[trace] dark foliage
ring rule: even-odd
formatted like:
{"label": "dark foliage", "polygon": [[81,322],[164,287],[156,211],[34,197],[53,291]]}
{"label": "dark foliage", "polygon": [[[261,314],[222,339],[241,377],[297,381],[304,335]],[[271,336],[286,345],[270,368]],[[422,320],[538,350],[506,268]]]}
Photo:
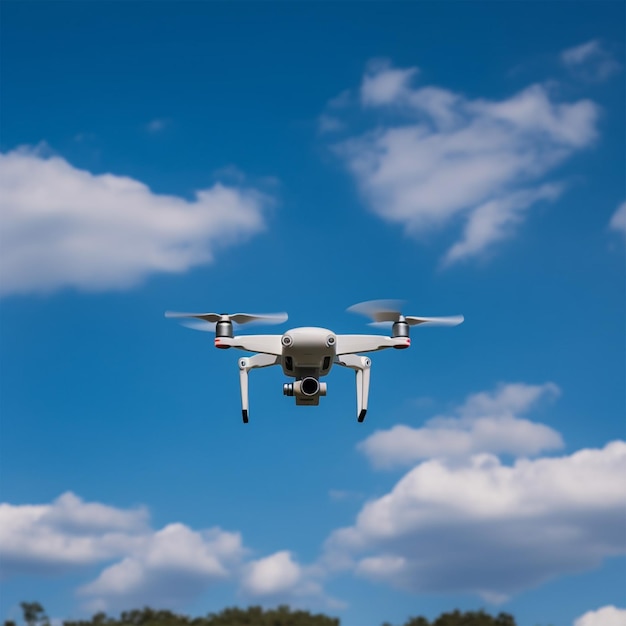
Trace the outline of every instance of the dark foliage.
{"label": "dark foliage", "polygon": [[[321,614],[313,614],[307,611],[295,610],[283,605],[273,609],[264,609],[259,606],[253,606],[243,609],[235,607],[227,608],[218,613],[212,613],[204,617],[193,618],[166,610],[155,610],[148,607],[122,612],[119,618],[111,617],[102,612],[96,613],[90,620],[64,621],[63,626],[340,626],[340,620]],[[507,613],[501,613],[494,617],[482,611],[461,612],[457,610],[441,615],[432,622],[422,616],[409,618],[402,626],[516,626],[515,618]],[[31,603],[21,602],[25,626],[49,626],[49,621],[42,606],[35,602]],[[16,626],[14,621],[5,621],[3,626]],[[382,626],[391,626],[388,622]]]}
{"label": "dark foliage", "polygon": [[27,626],[49,626],[49,621],[44,609],[40,603],[36,602],[21,602],[20,605],[22,609],[23,619]]}
{"label": "dark foliage", "polygon": [[484,610],[463,612],[456,610],[455,611],[443,614],[438,617],[432,622],[423,617],[417,617],[409,618],[403,626],[516,626],[515,619],[509,614],[505,613],[501,613],[494,617],[483,611]]}
{"label": "dark foliage", "polygon": [[313,614],[307,611],[293,610],[286,606],[280,606],[275,609],[264,609],[258,606],[253,606],[246,609],[242,609],[235,607],[225,609],[218,613],[213,613],[203,617],[191,618],[187,616],[179,615],[166,610],[155,610],[148,608],[123,612],[118,619],[111,618],[102,613],[95,614],[90,621],[64,621],[64,626],[340,626],[340,621],[336,618],[332,618],[322,614]]}

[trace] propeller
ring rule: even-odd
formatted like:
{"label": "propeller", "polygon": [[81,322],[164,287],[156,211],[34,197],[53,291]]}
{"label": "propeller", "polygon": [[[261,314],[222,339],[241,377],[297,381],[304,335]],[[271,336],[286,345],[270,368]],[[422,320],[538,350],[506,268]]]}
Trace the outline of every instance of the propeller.
{"label": "propeller", "polygon": [[284,322],[288,319],[288,314],[284,312],[279,313],[261,314],[238,313],[234,314],[200,313],[190,313],[166,311],[164,317],[183,319],[181,323],[185,326],[196,330],[209,331],[215,330],[217,322],[231,322],[240,325],[249,323],[272,324],[280,324]]}
{"label": "propeller", "polygon": [[424,324],[442,326],[455,326],[465,321],[462,315],[439,317],[405,316],[401,314],[401,309],[404,302],[400,300],[374,300],[356,304],[346,309],[352,312],[361,314],[372,319],[375,325],[382,325],[390,323],[405,322],[410,326]]}

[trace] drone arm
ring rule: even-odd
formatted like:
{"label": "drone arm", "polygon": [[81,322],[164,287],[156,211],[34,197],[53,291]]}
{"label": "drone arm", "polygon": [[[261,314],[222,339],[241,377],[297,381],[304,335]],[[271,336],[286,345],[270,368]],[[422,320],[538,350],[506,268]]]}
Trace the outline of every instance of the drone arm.
{"label": "drone arm", "polygon": [[336,352],[337,355],[345,355],[357,353],[376,351],[392,347],[399,348],[406,348],[410,346],[410,339],[407,337],[388,337],[380,335],[337,335]]}
{"label": "drone arm", "polygon": [[364,421],[368,406],[370,375],[371,361],[369,358],[353,354],[346,354],[341,356],[337,357],[336,363],[340,365],[354,370],[356,374],[357,412],[358,422]]}
{"label": "drone arm", "polygon": [[242,407],[242,415],[244,423],[248,423],[249,408],[248,389],[248,373],[251,369],[271,366],[276,365],[279,361],[279,356],[268,354],[258,354],[252,357],[239,358],[240,380]]}
{"label": "drone arm", "polygon": [[234,347],[245,351],[277,356],[282,355],[281,335],[244,335],[233,337],[215,337],[215,346],[221,348]]}

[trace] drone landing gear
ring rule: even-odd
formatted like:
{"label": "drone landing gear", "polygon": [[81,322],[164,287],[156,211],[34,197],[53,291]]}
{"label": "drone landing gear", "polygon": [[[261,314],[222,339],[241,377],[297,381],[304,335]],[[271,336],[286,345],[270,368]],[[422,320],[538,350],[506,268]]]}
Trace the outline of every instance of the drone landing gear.
{"label": "drone landing gear", "polygon": [[249,420],[248,380],[248,373],[251,369],[258,368],[267,367],[275,365],[279,362],[279,357],[275,355],[261,353],[251,357],[240,358],[239,361],[242,408],[242,415],[243,423],[247,424]]}
{"label": "drone landing gear", "polygon": [[354,370],[356,375],[357,411],[357,419],[360,423],[364,421],[367,412],[368,404],[369,389],[371,360],[367,357],[360,356],[355,354],[344,354],[336,357],[336,363],[341,366],[349,368]]}

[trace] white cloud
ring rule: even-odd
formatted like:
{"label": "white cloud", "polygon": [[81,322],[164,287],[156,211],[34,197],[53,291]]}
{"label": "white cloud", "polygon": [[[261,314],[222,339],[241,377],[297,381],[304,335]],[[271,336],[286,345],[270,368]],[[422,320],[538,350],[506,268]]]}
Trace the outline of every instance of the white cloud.
{"label": "white cloud", "polygon": [[222,531],[218,528],[195,532],[183,524],[175,523],[144,537],[129,556],[103,570],[96,580],[79,588],[79,594],[90,599],[89,606],[94,610],[107,610],[145,604],[162,607],[179,605],[194,598],[212,584],[229,577],[234,566],[238,564],[244,552],[240,534]]}
{"label": "white cloud", "polygon": [[470,395],[458,409],[459,414],[467,418],[483,416],[485,413],[501,415],[512,415],[516,413],[523,413],[530,409],[538,400],[547,396],[557,397],[561,390],[553,383],[546,383],[542,385],[531,385],[524,383],[507,383],[499,386],[495,392],[480,392]]}
{"label": "white cloud", "polygon": [[493,242],[503,240],[512,236],[516,226],[523,222],[525,216],[524,211],[540,200],[556,200],[562,192],[562,185],[554,184],[545,184],[536,189],[513,192],[507,196],[491,200],[479,206],[469,215],[463,233],[463,237],[448,250],[443,260],[443,265],[449,265],[457,261],[479,254]]}
{"label": "white cloud", "polygon": [[[539,201],[554,200],[564,191],[561,183],[544,181],[547,174],[574,153],[591,145],[596,137],[597,106],[588,99],[566,104],[554,101],[545,85],[534,84],[504,101],[470,99],[461,94],[435,86],[411,87],[418,68],[397,69],[379,62],[366,71],[361,87],[361,102],[365,110],[384,113],[382,120],[373,130],[341,141],[334,148],[355,178],[363,198],[373,211],[385,220],[403,225],[411,235],[420,235],[466,220],[464,237],[450,248],[444,262],[448,264],[479,255],[496,243],[512,235],[526,217],[527,209]],[[395,115],[396,123],[389,122],[389,114]]]}
{"label": "white cloud", "polygon": [[52,573],[62,570],[95,563],[111,558],[131,549],[147,530],[147,513],[145,509],[122,510],[96,503],[85,503],[69,491],[47,505],[13,505],[6,503],[0,503],[0,565],[3,578],[22,573]]}
{"label": "white cloud", "polygon": [[370,70],[364,75],[360,93],[362,103],[366,106],[378,106],[396,103],[408,97],[410,93],[409,86],[410,79],[418,73],[418,68],[400,69],[391,68],[387,61],[377,61],[370,63]]}
{"label": "white cloud", "polygon": [[125,510],[93,502],[87,503],[68,491],[50,504],[38,505],[22,505],[0,504],[0,561],[3,579],[23,574],[34,576],[55,575],[89,566],[116,561],[106,567],[94,581],[81,587],[80,594],[87,599],[91,610],[104,610],[149,604],[160,606],[179,605],[197,595],[209,586],[238,572],[245,551],[240,534],[215,528],[196,531],[180,523],[170,524],[159,530],[150,529],[147,511],[143,508]]}
{"label": "white cloud", "polygon": [[589,611],[574,621],[574,626],[626,626],[626,609],[619,608],[609,605],[594,611]]}
{"label": "white cloud", "polygon": [[180,607],[196,598],[210,587],[227,582],[237,585],[245,596],[279,602],[317,601],[334,608],[342,604],[325,594],[319,581],[325,575],[318,565],[301,565],[289,551],[280,551],[263,558],[246,562],[249,551],[244,545],[241,534],[219,528],[193,529],[182,523],[171,523],[157,530],[150,527],[146,508],[121,509],[94,502],[85,502],[69,491],[49,504],[27,505],[0,504],[0,573],[2,580],[20,576],[60,576],[100,565],[104,567],[94,579],[81,585],[77,590],[87,609],[93,611],[109,611],[147,605],[162,608]]}
{"label": "white cloud", "polygon": [[125,510],[97,503],[91,503],[85,502],[73,493],[67,492],[56,499],[52,505],[44,505],[45,511],[41,518],[45,523],[60,530],[86,534],[102,532],[121,532],[138,531],[145,528],[149,514],[145,508]]}
{"label": "white cloud", "polygon": [[623,202],[618,208],[613,215],[610,221],[610,228],[616,231],[620,232],[626,236],[626,202]]}
{"label": "white cloud", "polygon": [[293,591],[302,578],[302,571],[300,566],[294,561],[290,552],[286,551],[281,551],[259,560],[253,561],[247,566],[247,570],[243,578],[242,584],[243,590],[254,596],[271,595]]}
{"label": "white cloud", "polygon": [[488,601],[502,600],[511,594],[557,576],[578,572],[599,566],[604,558],[625,553],[626,545],[623,517],[626,506],[626,482],[621,479],[626,471],[626,442],[615,441],[600,449],[583,449],[569,456],[516,461],[513,466],[504,466],[495,455],[486,454],[473,456],[470,464],[454,465],[439,459],[423,462],[407,473],[389,493],[366,504],[359,513],[354,525],[334,532],[327,542],[326,562],[345,567],[349,564],[359,574],[415,592],[466,592],[479,594]]}
{"label": "white cloud", "polygon": [[132,178],[110,174],[97,175],[76,168],[59,156],[46,157],[32,149],[18,149],[0,156],[0,264],[2,268],[0,295],[51,291],[67,287],[85,290],[101,290],[127,288],[158,272],[180,272],[212,260],[215,249],[258,232],[264,228],[264,210],[272,201],[258,191],[215,184],[210,188],[198,191],[191,201],[176,196],[155,194],[147,186]]}
{"label": "white cloud", "polygon": [[621,68],[620,64],[606,51],[599,40],[592,40],[580,45],[564,50],[561,54],[561,62],[577,77],[588,82],[601,82],[618,72]]}
{"label": "white cloud", "polygon": [[325,575],[325,571],[317,565],[311,565],[305,566],[297,562],[291,552],[283,550],[260,559],[251,561],[244,566],[241,578],[241,590],[246,598],[262,598],[267,601],[284,602],[294,605],[313,600],[321,603],[331,608],[341,608],[345,606],[342,602],[325,594],[319,581]]}
{"label": "white cloud", "polygon": [[397,425],[388,430],[377,431],[357,446],[375,467],[384,468],[411,465],[420,460],[431,458],[465,459],[477,453],[510,454],[518,457],[538,454],[546,450],[562,448],[563,444],[560,434],[549,426],[517,417],[534,406],[539,400],[557,395],[559,391],[557,386],[552,383],[541,385],[529,385],[522,383],[502,385],[492,393],[484,392],[470,395],[463,404],[455,409],[453,416],[439,416],[430,420],[421,428],[414,428],[404,425]]}
{"label": "white cloud", "polygon": [[561,54],[561,60],[567,65],[578,65],[587,61],[595,55],[596,55],[600,47],[598,40],[592,40],[586,43],[564,50]]}

